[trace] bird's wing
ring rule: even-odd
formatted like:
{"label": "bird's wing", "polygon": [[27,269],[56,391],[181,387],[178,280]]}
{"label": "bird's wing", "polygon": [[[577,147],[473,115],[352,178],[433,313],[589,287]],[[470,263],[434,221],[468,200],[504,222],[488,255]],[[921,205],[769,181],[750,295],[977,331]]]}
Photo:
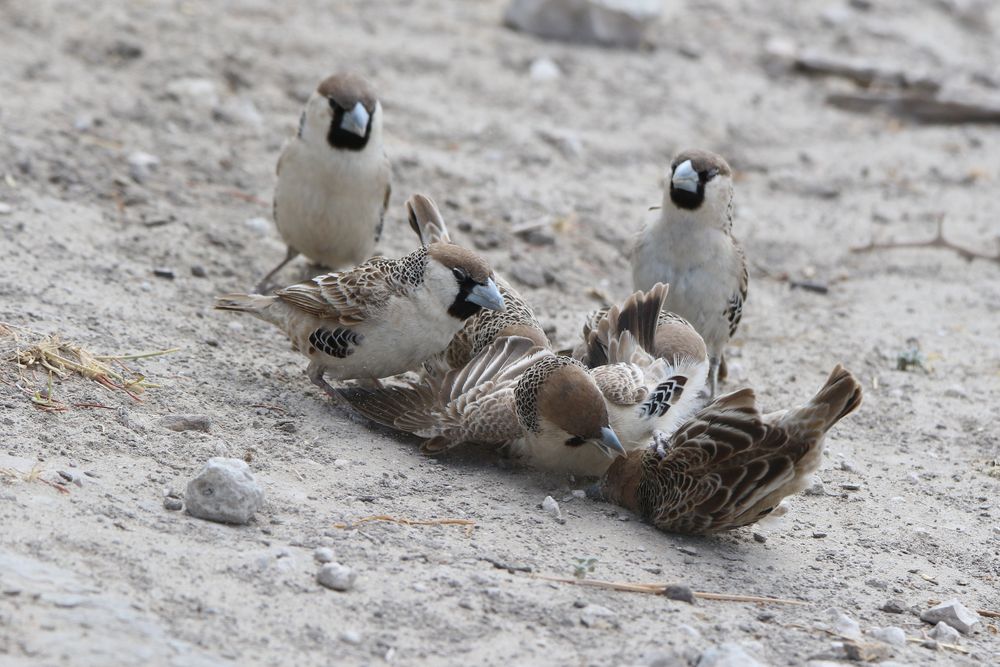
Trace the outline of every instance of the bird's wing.
{"label": "bird's wing", "polygon": [[734,335],[741,321],[744,303],[747,297],[749,276],[745,254],[741,246],[735,245],[741,266],[740,280],[737,290],[730,298],[726,311],[726,316],[729,322],[730,336]]}
{"label": "bird's wing", "polygon": [[645,399],[648,395],[642,369],[633,364],[622,363],[604,365],[593,368],[590,372],[606,400],[618,405],[627,406],[636,405]]}
{"label": "bird's wing", "polygon": [[355,326],[365,321],[381,310],[398,290],[391,286],[387,278],[387,270],[396,260],[374,258],[349,271],[327,274],[278,290],[275,294],[284,302],[317,318],[334,321],[345,326]]}

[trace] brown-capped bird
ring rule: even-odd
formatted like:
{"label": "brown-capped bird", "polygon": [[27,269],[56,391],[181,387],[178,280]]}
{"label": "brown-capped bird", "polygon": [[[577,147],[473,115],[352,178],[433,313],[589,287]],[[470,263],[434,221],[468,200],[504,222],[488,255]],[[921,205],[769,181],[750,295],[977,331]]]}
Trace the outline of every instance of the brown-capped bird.
{"label": "brown-capped bird", "polygon": [[657,282],[669,283],[670,289],[664,307],[689,321],[705,340],[710,360],[709,383],[710,397],[715,395],[719,381],[725,377],[724,349],[739,325],[748,291],[748,275],[744,253],[732,234],[733,210],[733,184],[731,167],[720,155],[703,150],[684,150],[673,159],[658,218],[642,230],[638,236],[631,257],[634,288],[647,291]]}
{"label": "brown-capped bird", "polygon": [[422,450],[427,453],[438,453],[464,443],[509,447],[510,454],[533,467],[582,475],[599,475],[607,469],[613,458],[625,453],[611,425],[603,396],[585,368],[571,358],[558,356],[523,337],[502,337],[482,350],[464,367],[447,371],[433,366],[421,381],[376,389],[344,388],[340,393],[359,413],[381,424],[426,438]]}
{"label": "brown-capped bird", "polygon": [[355,74],[339,73],[324,79],[308,99],[301,114],[297,135],[286,142],[277,165],[277,181],[273,205],[275,224],[288,249],[285,259],[262,279],[256,291],[263,292],[274,274],[300,253],[313,262],[332,269],[360,264],[371,256],[382,229],[383,217],[389,201],[391,170],[382,141],[382,107],[374,90],[367,80]]}
{"label": "brown-capped bird", "polygon": [[[528,302],[501,277],[497,276],[497,286],[503,296],[506,307],[503,311],[483,310],[468,319],[449,345],[443,357],[449,368],[458,368],[467,364],[476,354],[499,338],[509,336],[522,336],[530,339],[541,347],[550,348],[550,343]],[[407,204],[408,220],[424,245],[437,242],[452,243],[444,220],[439,210],[428,197],[412,198]]]}
{"label": "brown-capped bird", "polygon": [[824,435],[834,424],[860,406],[863,389],[853,375],[838,364],[820,391],[803,406],[762,416],[756,407],[754,391],[745,388],[718,398],[678,430],[669,440],[659,440],[647,449],[634,451],[613,463],[598,486],[598,495],[633,511],[664,531],[693,534],[709,534],[752,524],[770,513],[782,499],[805,488],[809,477],[820,465]]}
{"label": "brown-capped bird", "polygon": [[608,404],[612,425],[627,450],[646,446],[656,431],[670,435],[700,407],[700,394],[704,388],[709,366],[704,342],[692,326],[682,318],[661,310],[669,288],[661,282],[647,292],[635,292],[621,304],[591,314],[583,329],[584,341],[573,354],[589,367]]}
{"label": "brown-capped bird", "polygon": [[483,309],[503,310],[504,301],[496,286],[490,264],[478,254],[455,244],[432,243],[400,259],[375,258],[349,271],[327,274],[278,290],[274,295],[232,294],[216,298],[216,309],[246,312],[277,326],[289,336],[295,349],[310,358],[307,373],[312,381],[335,398],[339,397],[324,379],[324,373],[338,380],[383,378],[419,368],[425,361],[443,351],[465,320]]}

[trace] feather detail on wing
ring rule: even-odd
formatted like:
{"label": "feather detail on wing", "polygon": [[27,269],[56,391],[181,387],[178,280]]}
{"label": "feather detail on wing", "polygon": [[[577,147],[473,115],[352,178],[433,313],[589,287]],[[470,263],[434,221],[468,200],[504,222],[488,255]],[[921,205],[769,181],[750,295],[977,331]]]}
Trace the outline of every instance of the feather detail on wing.
{"label": "feather detail on wing", "polygon": [[393,294],[400,291],[390,288],[386,269],[399,260],[373,258],[354,269],[344,272],[327,274],[278,290],[275,295],[286,303],[317,318],[331,320],[345,326],[354,326],[366,320],[385,306]]}

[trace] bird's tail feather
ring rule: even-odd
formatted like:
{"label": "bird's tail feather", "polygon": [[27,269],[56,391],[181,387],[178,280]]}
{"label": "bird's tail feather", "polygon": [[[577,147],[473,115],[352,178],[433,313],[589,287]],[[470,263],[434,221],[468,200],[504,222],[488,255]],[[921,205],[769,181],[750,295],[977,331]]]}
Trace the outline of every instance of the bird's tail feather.
{"label": "bird's tail feather", "polygon": [[425,245],[436,242],[450,243],[451,239],[442,215],[434,202],[429,197],[419,194],[415,194],[406,201],[406,209],[410,226],[420,238],[422,244]]}

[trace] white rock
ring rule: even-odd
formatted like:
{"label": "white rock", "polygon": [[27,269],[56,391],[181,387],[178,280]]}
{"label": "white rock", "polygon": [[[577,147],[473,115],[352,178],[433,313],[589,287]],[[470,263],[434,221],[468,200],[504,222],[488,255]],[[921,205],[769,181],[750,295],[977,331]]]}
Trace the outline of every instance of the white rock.
{"label": "white rock", "polygon": [[939,621],[929,633],[929,636],[938,641],[944,643],[954,644],[958,643],[960,639],[960,632],[944,621]]}
{"label": "white rock", "polygon": [[816,495],[821,496],[826,494],[823,480],[818,475],[814,474],[809,479],[809,485],[804,489],[803,493],[807,495]]}
{"label": "white rock", "polygon": [[741,645],[733,643],[726,643],[707,649],[701,655],[697,663],[697,667],[763,667],[763,664],[750,655]]}
{"label": "white rock", "polygon": [[251,99],[233,97],[228,99],[213,110],[216,118],[224,122],[244,125],[253,128],[263,127],[264,119]]}
{"label": "white rock", "polygon": [[13,207],[6,203],[0,202],[0,215],[5,215],[9,214],[13,211]]}
{"label": "white rock", "polygon": [[208,461],[195,478],[188,483],[185,496],[185,505],[190,514],[199,518],[225,523],[244,524],[248,522],[263,503],[264,495],[245,462],[237,459],[213,458]]}
{"label": "white rock", "polygon": [[507,26],[546,38],[634,48],[640,45],[648,29],[662,14],[664,0],[512,0],[505,11],[504,21]]}
{"label": "white rock", "polygon": [[325,547],[318,547],[313,551],[313,556],[316,561],[320,563],[329,563],[334,561],[334,555],[332,549]]}
{"label": "white rock", "polygon": [[919,476],[915,473],[911,472],[911,473],[907,474],[906,479],[909,483],[913,484],[917,484],[921,481]]}
{"label": "white rock", "polygon": [[833,631],[842,636],[854,640],[859,640],[862,635],[859,624],[853,619],[836,608],[830,608],[826,610],[833,623]]}
{"label": "white rock", "polygon": [[[586,491],[582,489],[575,489],[571,491],[571,496],[575,499],[586,499]],[[1000,530],[997,531],[1000,533]]]}
{"label": "white rock", "polygon": [[352,630],[344,630],[340,635],[340,640],[348,644],[357,645],[361,643],[362,639],[361,635],[357,632]]}
{"label": "white rock", "polygon": [[127,160],[130,175],[136,182],[141,183],[145,182],[148,178],[151,172],[155,170],[160,163],[159,158],[151,154],[141,151],[135,151],[128,155]]}
{"label": "white rock", "polygon": [[271,228],[270,221],[262,217],[255,217],[245,220],[244,223],[245,227],[263,236],[270,234]]}
{"label": "white rock", "polygon": [[352,569],[348,567],[335,562],[331,562],[323,565],[320,569],[317,575],[317,582],[321,585],[330,589],[343,592],[351,590],[354,586],[356,575]]}
{"label": "white rock", "polygon": [[967,399],[969,395],[966,389],[960,385],[956,384],[951,386],[945,390],[945,396],[956,398]]}
{"label": "white rock", "polygon": [[968,634],[980,620],[979,616],[965,607],[956,599],[951,599],[926,610],[920,614],[920,619],[928,623],[936,624],[942,621],[963,634]]}
{"label": "white rock", "polygon": [[168,83],[165,89],[167,94],[179,101],[183,105],[207,111],[214,109],[219,103],[219,97],[215,83],[211,79],[197,78],[179,78]]}
{"label": "white rock", "polygon": [[580,611],[580,620],[583,625],[590,628],[601,626],[617,627],[618,623],[615,612],[600,605],[588,604]]}
{"label": "white rock", "polygon": [[892,626],[879,628],[877,627],[871,630],[871,636],[878,640],[894,646],[905,646],[907,642],[905,631],[898,627]]}
{"label": "white rock", "polygon": [[558,502],[550,496],[546,496],[541,505],[543,510],[557,518],[561,518],[561,511]]}
{"label": "white rock", "polygon": [[561,75],[561,71],[557,64],[552,60],[546,57],[542,57],[533,61],[530,66],[529,74],[532,79],[538,81],[550,81],[558,79]]}

